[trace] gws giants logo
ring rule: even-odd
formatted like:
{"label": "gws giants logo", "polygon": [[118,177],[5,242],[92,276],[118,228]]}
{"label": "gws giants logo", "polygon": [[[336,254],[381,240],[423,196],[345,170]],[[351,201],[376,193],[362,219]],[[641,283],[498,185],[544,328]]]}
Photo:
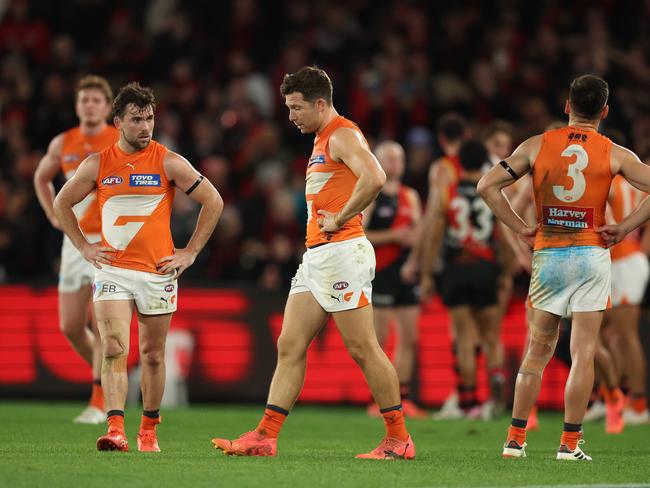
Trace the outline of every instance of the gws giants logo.
{"label": "gws giants logo", "polygon": [[107,186],[118,185],[122,183],[123,183],[123,178],[119,176],[107,176],[109,177],[105,177],[102,181],[102,184]]}
{"label": "gws giants logo", "polygon": [[333,284],[333,289],[338,290],[343,290],[349,287],[349,283],[344,281],[340,281]]}

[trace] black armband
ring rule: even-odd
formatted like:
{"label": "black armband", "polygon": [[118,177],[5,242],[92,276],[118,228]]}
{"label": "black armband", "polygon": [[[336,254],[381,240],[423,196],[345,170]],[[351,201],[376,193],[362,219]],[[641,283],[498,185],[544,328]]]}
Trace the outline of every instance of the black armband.
{"label": "black armband", "polygon": [[511,175],[514,180],[518,180],[520,177],[504,160],[501,160],[499,164]]}
{"label": "black armband", "polygon": [[202,174],[193,184],[185,193],[188,195],[192,193],[201,182],[204,178],[204,177]]}

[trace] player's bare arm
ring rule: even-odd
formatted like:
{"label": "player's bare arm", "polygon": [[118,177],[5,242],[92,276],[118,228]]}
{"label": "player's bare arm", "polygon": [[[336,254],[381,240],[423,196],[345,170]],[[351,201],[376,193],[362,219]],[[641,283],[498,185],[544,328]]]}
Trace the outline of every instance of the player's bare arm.
{"label": "player's bare arm", "polygon": [[[535,207],[532,176],[529,174],[522,177],[519,182],[515,187],[516,192],[509,198],[513,210],[516,214],[522,216],[525,222],[530,224],[534,222],[535,211]],[[532,273],[532,252],[528,243],[518,239],[516,234],[508,227],[503,223],[500,228],[501,233],[504,239],[512,249],[515,257],[516,263],[528,273]]]}
{"label": "player's bare arm", "polygon": [[420,260],[420,296],[423,301],[427,300],[434,294],[434,285],[431,273],[434,261],[439,254],[444,235],[446,223],[446,216],[445,212],[446,202],[446,193],[439,191],[430,197],[427,203],[427,208],[422,218],[421,233],[419,237],[419,244],[418,249]]}
{"label": "player's bare arm", "polygon": [[523,142],[503,164],[497,164],[486,173],[480,180],[477,187],[478,192],[491,209],[495,215],[521,238],[532,244],[537,227],[528,225],[513,209],[502,191],[505,187],[509,186],[530,171],[541,146],[542,136],[534,136]]}
{"label": "player's bare arm", "polygon": [[[501,283],[505,280],[510,281],[510,287],[513,276],[516,275],[519,269],[519,263],[517,258],[516,251],[513,247],[510,239],[508,235],[509,232],[511,237],[512,235],[509,228],[502,223],[496,226],[495,241],[499,266],[501,271],[499,279]],[[520,242],[516,239],[513,240]]]}
{"label": "player's bare arm", "polygon": [[185,248],[175,249],[173,255],[162,258],[157,264],[161,273],[166,273],[176,269],[176,277],[180,276],[186,269],[194,263],[196,257],[203,248],[214,230],[223,210],[223,200],[214,186],[197,171],[192,166],[186,159],[171,151],[165,156],[164,167],[167,177],[174,182],[178,189],[185,192],[195,201],[200,204],[201,208],[194,231]]}
{"label": "player's bare arm", "polygon": [[[631,151],[619,145],[613,144],[611,157],[612,171],[613,174],[620,174],[632,185],[636,188],[646,193],[650,193],[650,168],[646,165]],[[621,241],[628,233],[647,222],[650,218],[650,201],[647,196],[638,207],[629,215],[616,225],[607,225],[594,229],[600,233],[608,246],[611,246]]]}
{"label": "player's bare arm", "polygon": [[418,244],[420,240],[420,236],[423,231],[422,224],[422,214],[421,203],[419,195],[414,189],[409,188],[407,192],[407,197],[410,201],[411,215],[413,224],[409,229],[409,241],[411,244],[411,250],[406,260],[400,270],[400,274],[403,280],[408,283],[416,283],[419,266],[420,247]]}
{"label": "player's bare arm", "polygon": [[110,264],[113,259],[114,249],[102,246],[98,243],[89,243],[79,227],[77,219],[73,211],[73,207],[80,202],[90,193],[96,189],[96,180],[99,169],[99,156],[95,154],[88,157],[79,166],[74,175],[63,187],[54,200],[53,207],[55,215],[62,229],[84,258],[100,270],[102,264]]}
{"label": "player's bare arm", "polygon": [[647,222],[642,229],[640,242],[641,250],[646,256],[650,256],[650,223]]}
{"label": "player's bare arm", "polygon": [[358,132],[347,128],[340,128],[333,133],[329,140],[329,151],[332,158],[347,165],[358,179],[349,200],[340,212],[334,213],[323,210],[319,210],[318,224],[322,232],[334,232],[338,230],[349,220],[363,211],[376,197],[386,180],[385,174],[379,163]]}
{"label": "player's bare arm", "polygon": [[421,246],[424,241],[423,235],[428,232],[427,225],[433,221],[433,217],[429,213],[433,208],[433,202],[439,195],[446,196],[446,190],[452,183],[454,179],[448,166],[442,162],[441,158],[431,163],[428,173],[428,186],[429,190],[424,213],[420,220],[417,232],[418,238],[412,252],[417,256],[422,256]]}
{"label": "player's bare arm", "polygon": [[60,134],[52,139],[45,154],[39,162],[34,175],[34,187],[39,202],[52,226],[61,231],[60,225],[54,213],[53,205],[55,197],[55,190],[53,181],[60,171],[60,160],[64,139],[64,134]]}
{"label": "player's bare arm", "polygon": [[431,222],[432,216],[426,214],[434,208],[434,202],[440,195],[444,195],[447,188],[453,183],[453,177],[449,168],[441,159],[439,159],[431,163],[428,173],[428,186],[429,190],[423,218],[423,222]]}

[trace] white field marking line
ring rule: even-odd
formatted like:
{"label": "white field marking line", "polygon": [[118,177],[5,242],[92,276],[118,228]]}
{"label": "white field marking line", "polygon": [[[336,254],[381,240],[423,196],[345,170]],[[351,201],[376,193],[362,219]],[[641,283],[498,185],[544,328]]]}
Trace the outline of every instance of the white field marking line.
{"label": "white field marking line", "polygon": [[[605,484],[576,484],[558,485],[554,484],[540,485],[503,485],[492,487],[476,487],[479,488],[650,488],[650,484],[638,484],[630,483],[614,484],[609,483]],[[454,488],[452,487],[435,487],[421,487],[424,488]]]}

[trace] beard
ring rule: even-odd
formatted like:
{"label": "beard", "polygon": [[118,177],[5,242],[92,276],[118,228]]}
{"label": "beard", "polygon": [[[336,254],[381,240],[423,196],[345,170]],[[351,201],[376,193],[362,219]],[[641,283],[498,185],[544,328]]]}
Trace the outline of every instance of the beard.
{"label": "beard", "polygon": [[151,138],[150,138],[145,142],[143,142],[137,138],[131,139],[129,138],[123,133],[124,140],[131,146],[137,150],[141,150],[146,148],[149,144],[151,142]]}

